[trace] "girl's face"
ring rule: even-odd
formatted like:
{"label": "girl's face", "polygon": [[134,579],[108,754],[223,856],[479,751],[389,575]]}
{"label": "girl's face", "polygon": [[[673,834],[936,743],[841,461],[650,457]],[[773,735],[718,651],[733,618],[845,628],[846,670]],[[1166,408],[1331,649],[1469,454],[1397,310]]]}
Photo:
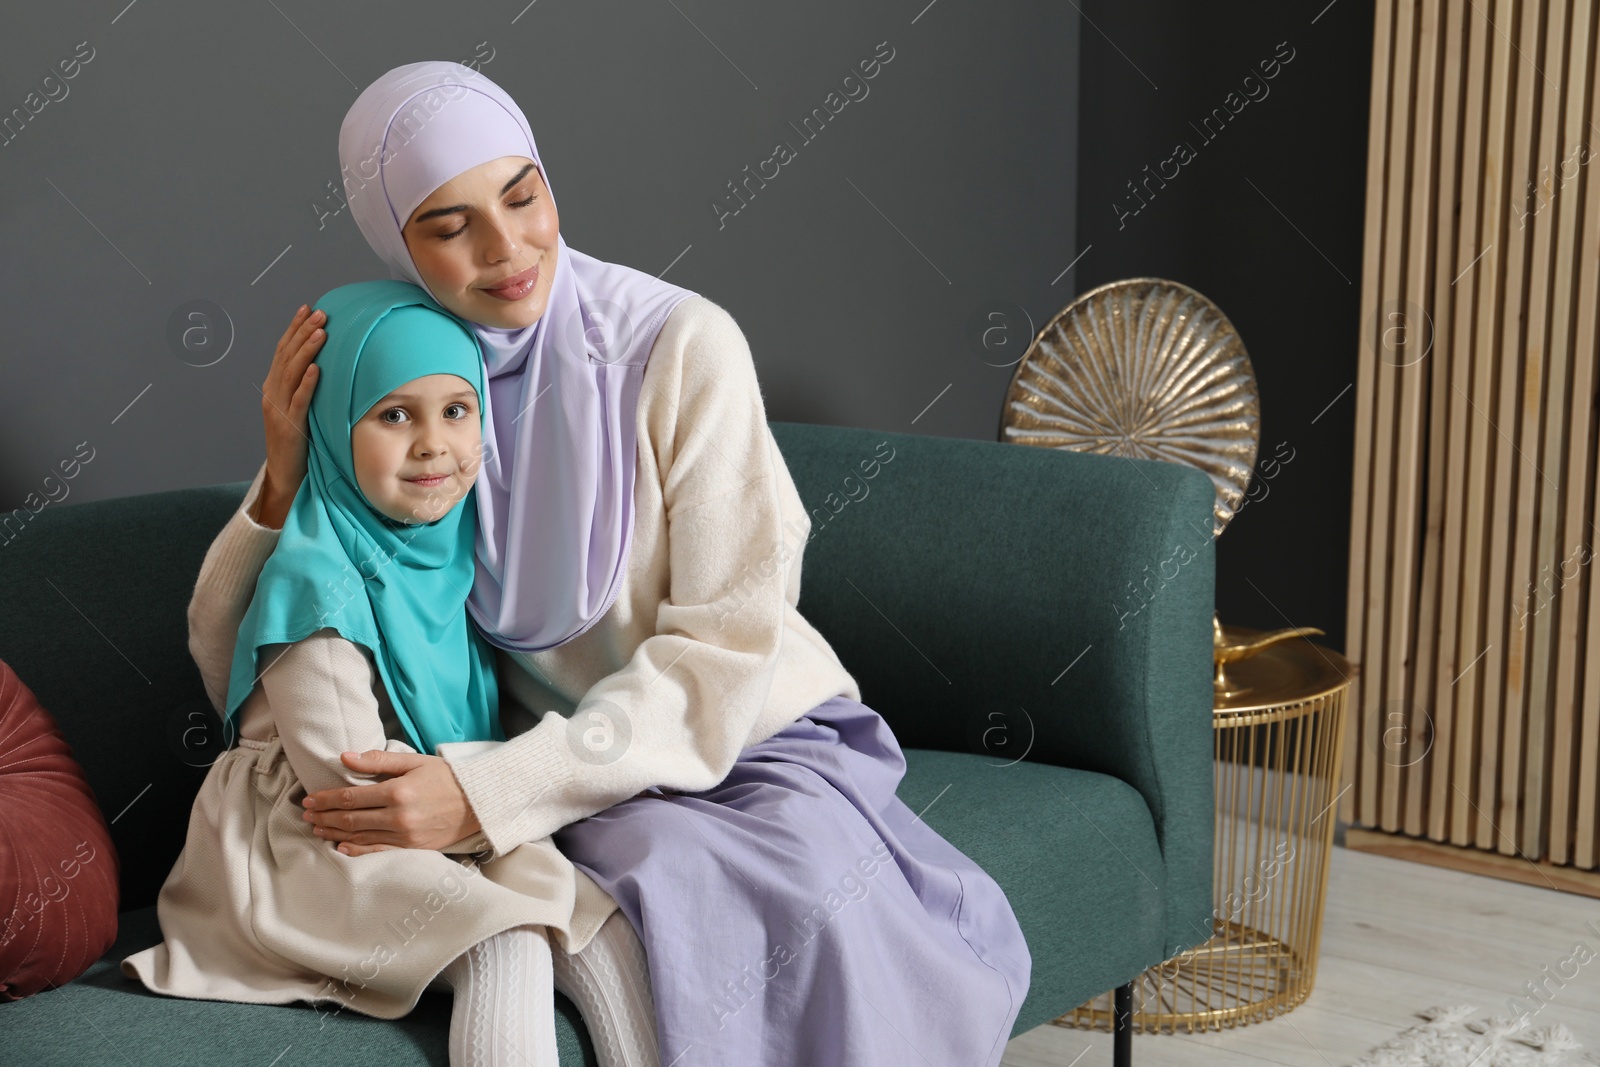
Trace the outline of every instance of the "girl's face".
{"label": "girl's face", "polygon": [[471,491],[481,462],[480,402],[472,385],[457,375],[440,373],[411,380],[378,401],[352,426],[351,441],[353,464],[359,488],[373,507],[391,519],[404,522],[432,522],[445,515]]}
{"label": "girl's face", "polygon": [[537,166],[529,156],[507,156],[476,166],[442,184],[415,209],[401,231],[417,270],[439,302],[458,317],[487,326],[515,329],[534,324],[546,309],[558,256],[559,217]]}

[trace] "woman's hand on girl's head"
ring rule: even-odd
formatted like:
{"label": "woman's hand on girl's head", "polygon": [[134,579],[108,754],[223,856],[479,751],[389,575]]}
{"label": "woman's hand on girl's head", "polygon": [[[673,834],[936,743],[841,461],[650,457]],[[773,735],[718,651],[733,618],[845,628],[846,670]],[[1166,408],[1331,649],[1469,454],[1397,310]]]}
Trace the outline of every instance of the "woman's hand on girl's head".
{"label": "woman's hand on girl's head", "polygon": [[354,856],[395,847],[442,850],[482,829],[446,760],[435,755],[379,750],[370,752],[341,754],[346,766],[353,770],[393,776],[389,780],[368,785],[339,787],[308,794],[301,803],[317,837],[336,843],[344,853]]}
{"label": "woman's hand on girl's head", "polygon": [[269,528],[280,529],[308,468],[309,440],[308,410],[320,369],[313,362],[325,339],[325,312],[302,305],[281,337],[261,392],[268,468],[258,498],[256,521]]}

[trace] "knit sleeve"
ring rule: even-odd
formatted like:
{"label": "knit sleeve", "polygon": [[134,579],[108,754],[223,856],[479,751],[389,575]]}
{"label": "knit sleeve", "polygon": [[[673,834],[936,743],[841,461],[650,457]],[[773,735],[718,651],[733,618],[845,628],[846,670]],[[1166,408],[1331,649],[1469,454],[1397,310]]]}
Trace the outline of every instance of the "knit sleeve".
{"label": "knit sleeve", "polygon": [[590,687],[569,718],[548,710],[535,726],[480,755],[448,760],[489,839],[499,851],[545,835],[655,786],[686,792],[709,790],[725,778],[750,736],[771,690],[784,628],[787,581],[774,450],[751,352],[741,330],[728,312],[706,300],[700,312],[663,331],[651,355],[640,404],[663,483],[670,591],[658,608],[653,635],[641,642],[624,666]]}
{"label": "knit sleeve", "polygon": [[281,531],[262,526],[249,518],[267,471],[263,461],[242,502],[207,551],[188,608],[189,648],[202,677],[206,693],[220,716],[224,711],[238,630],[251,601],[258,576],[276,546]]}
{"label": "knit sleeve", "polygon": [[[264,646],[259,656],[263,667],[260,679],[286,759],[306,792],[374,784],[392,776],[352,770],[340,759],[343,752],[387,751],[416,753],[406,741],[386,737],[375,687],[380,684],[370,652],[326,627],[295,643]],[[447,853],[479,853],[490,847],[481,831],[440,850]]]}

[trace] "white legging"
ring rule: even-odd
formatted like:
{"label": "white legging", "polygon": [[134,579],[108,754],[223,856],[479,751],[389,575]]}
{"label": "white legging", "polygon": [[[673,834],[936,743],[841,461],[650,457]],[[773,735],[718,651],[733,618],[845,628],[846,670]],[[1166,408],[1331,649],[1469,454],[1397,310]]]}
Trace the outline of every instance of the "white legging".
{"label": "white legging", "polygon": [[450,1067],[558,1067],[552,990],[558,990],[576,1003],[594,1043],[600,1067],[659,1067],[654,1008],[644,950],[624,912],[616,910],[581,952],[570,955],[548,938],[545,926],[518,926],[477,943],[445,968],[441,976],[454,992],[449,1045]]}

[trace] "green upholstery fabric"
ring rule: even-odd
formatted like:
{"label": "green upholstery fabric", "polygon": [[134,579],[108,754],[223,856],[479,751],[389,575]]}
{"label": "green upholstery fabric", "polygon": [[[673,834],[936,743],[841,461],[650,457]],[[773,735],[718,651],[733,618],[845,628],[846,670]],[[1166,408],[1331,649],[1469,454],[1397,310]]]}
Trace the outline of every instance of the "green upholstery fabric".
{"label": "green upholstery fabric", "polygon": [[[990,872],[1006,891],[1030,945],[1034,972],[1013,1034],[1035,1027],[1208,937],[1212,900],[1213,801],[1210,660],[1215,555],[1208,536],[1213,486],[1202,472],[1182,466],[1004,444],[776,422],[771,428],[813,519],[799,606],[861,683],[863,701],[887,717],[908,757],[900,796],[933,828]],[[301,1005],[281,1008],[157,997],[120,974],[118,960],[160,939],[153,904],[182,843],[193,797],[223,739],[187,649],[186,606],[205,551],[248,487],[237,483],[46,508],[17,530],[0,528],[0,652],[57,719],[110,822],[122,865],[122,925],[116,947],[67,987],[0,1007],[0,1063],[266,1064],[291,1043],[300,1062],[445,1065],[450,999],[428,992],[414,1014],[393,1024]],[[556,996],[564,1065],[596,1063],[575,1007]]]}
{"label": "green upholstery fabric", "polygon": [[[102,960],[69,986],[0,1007],[0,1063],[44,1067],[129,1067],[265,1067],[287,1051],[278,1064],[378,1067],[447,1066],[451,999],[446,993],[425,992],[412,1014],[393,1022],[306,1004],[267,1006],[161,997],[121,974],[120,959],[161,939],[154,905],[122,913],[118,942]],[[557,1042],[562,1064],[594,1066],[598,1062],[576,1006],[559,992],[555,997]]]}
{"label": "green upholstery fabric", "polygon": [[[861,685],[863,702],[884,714],[909,757],[902,797],[917,811],[938,792],[917,792],[922,756],[973,768],[964,797],[953,786],[925,821],[991,872],[1013,902],[1035,958],[1031,986],[1013,1033],[1023,1032],[1209,937],[1213,879],[1211,623],[1214,602],[1213,485],[1203,473],[1184,466],[1014,445],[774,422],[772,429],[814,523],[804,560],[800,610],[828,639]],[[1094,900],[1069,929],[1054,928],[1075,910],[1060,902],[1026,915],[1033,900],[1080,883],[1086,863],[1117,889],[1132,866],[1142,889]],[[1130,787],[1146,805],[1138,820],[1087,785],[1104,776]],[[995,720],[1020,737],[1002,753],[983,743],[986,724]],[[1044,838],[1012,828],[1025,820],[1067,824]],[[895,456],[865,481],[861,462],[887,454],[886,440]],[[1052,854],[1042,842],[1065,837],[1080,847]],[[1025,795],[1014,807],[995,803],[1009,788]],[[1199,549],[1180,567],[1179,545]]]}

